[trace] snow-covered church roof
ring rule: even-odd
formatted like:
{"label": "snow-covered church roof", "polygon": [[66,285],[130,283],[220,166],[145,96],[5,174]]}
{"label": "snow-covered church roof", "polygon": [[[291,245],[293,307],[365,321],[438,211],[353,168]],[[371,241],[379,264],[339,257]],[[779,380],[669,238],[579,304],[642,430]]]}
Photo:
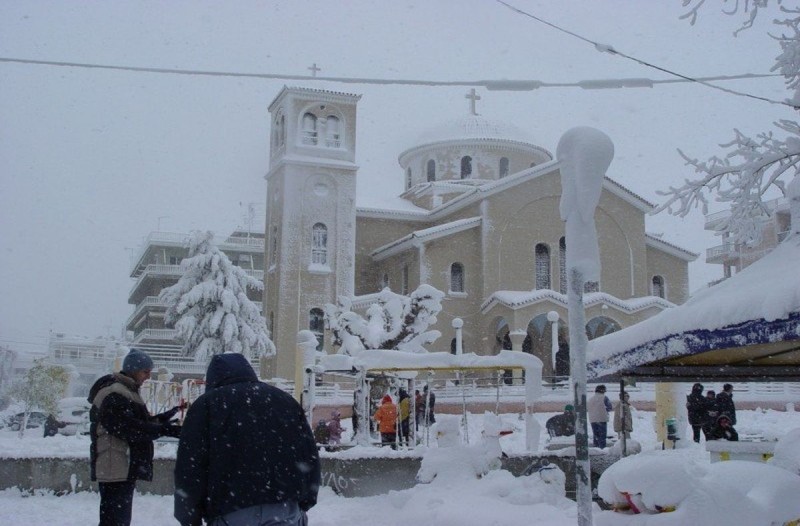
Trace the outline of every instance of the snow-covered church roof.
{"label": "snow-covered church roof", "polygon": [[530,136],[520,128],[509,123],[488,119],[480,115],[468,115],[439,124],[423,132],[418,138],[415,145],[426,144],[443,141],[473,139],[497,139],[521,142],[533,144]]}

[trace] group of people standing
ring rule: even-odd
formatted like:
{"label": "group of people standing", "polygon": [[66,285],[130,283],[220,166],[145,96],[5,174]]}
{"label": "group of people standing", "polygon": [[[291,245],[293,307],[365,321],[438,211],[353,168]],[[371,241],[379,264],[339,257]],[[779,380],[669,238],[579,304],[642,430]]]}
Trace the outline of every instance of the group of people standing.
{"label": "group of people standing", "polygon": [[689,395],[686,404],[689,422],[692,428],[694,442],[700,443],[700,433],[702,432],[706,440],[721,440],[738,441],[738,434],[734,427],[736,423],[736,412],[733,397],[733,385],[726,383],[723,387],[723,391],[716,395],[712,389],[703,394],[704,385],[695,382]]}
{"label": "group of people standing", "polygon": [[[397,444],[404,445],[411,445],[410,421],[411,409],[410,397],[406,389],[400,388],[398,392],[398,404],[394,403],[391,395],[387,394],[382,397],[381,404],[373,415],[373,419],[376,423],[381,437],[381,446],[389,445],[394,450]],[[426,385],[421,393],[416,389],[415,394],[415,426],[418,431],[420,421],[426,426],[435,422],[435,395]]]}
{"label": "group of people standing", "polygon": [[153,440],[165,436],[179,438],[175,472],[174,516],[182,526],[199,526],[204,522],[212,526],[243,526],[247,525],[300,526],[307,524],[305,512],[315,505],[321,480],[319,457],[312,432],[301,406],[288,394],[259,380],[250,363],[240,354],[230,353],[213,356],[206,372],[206,391],[188,409],[182,426],[173,421],[182,405],[151,417],[138,390],[150,376],[154,361],[143,351],[131,350],[125,358],[120,372],[101,377],[90,390],[91,477],[98,482],[100,493],[100,526],[129,526],[131,521],[133,493],[137,480],[153,480]]}
{"label": "group of people standing", "polygon": [[[587,415],[592,431],[594,447],[603,448],[607,446],[609,414],[613,411],[613,430],[619,436],[624,435],[628,439],[633,429],[631,407],[628,393],[624,393],[622,399],[612,403],[606,395],[606,385],[598,385],[595,389],[595,393],[587,402]],[[571,436],[575,434],[575,414],[573,405],[567,404],[563,413],[550,418],[545,425],[550,437],[563,436]]]}

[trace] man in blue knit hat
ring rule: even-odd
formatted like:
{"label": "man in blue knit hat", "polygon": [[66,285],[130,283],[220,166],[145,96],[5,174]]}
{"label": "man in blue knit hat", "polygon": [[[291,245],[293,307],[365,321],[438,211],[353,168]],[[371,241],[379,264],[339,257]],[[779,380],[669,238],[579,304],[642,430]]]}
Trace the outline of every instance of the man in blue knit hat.
{"label": "man in blue knit hat", "polygon": [[152,480],[153,464],[153,440],[163,436],[179,437],[181,427],[169,422],[182,407],[178,406],[156,416],[151,416],[139,392],[141,385],[150,378],[153,362],[149,355],[137,349],[131,349],[124,359],[120,372],[103,376],[91,387],[88,401],[93,405],[90,411],[91,463],[91,480],[98,482],[100,497],[100,526],[129,526],[131,521],[133,492],[137,480]]}

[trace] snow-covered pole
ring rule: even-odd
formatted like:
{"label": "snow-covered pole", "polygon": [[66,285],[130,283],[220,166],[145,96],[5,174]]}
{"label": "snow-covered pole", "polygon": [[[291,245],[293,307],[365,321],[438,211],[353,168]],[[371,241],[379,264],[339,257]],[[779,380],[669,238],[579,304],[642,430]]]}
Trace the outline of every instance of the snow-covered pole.
{"label": "snow-covered pole", "polygon": [[356,383],[357,381],[356,395],[355,397],[356,405],[355,409],[358,417],[358,428],[356,431],[357,442],[359,445],[366,446],[370,444],[369,431],[369,425],[368,420],[370,417],[368,409],[368,388],[365,368],[363,366],[358,368],[357,376]]}
{"label": "snow-covered pole", "polygon": [[298,332],[298,352],[301,356],[302,370],[300,371],[302,384],[302,389],[301,404],[306,414],[310,424],[313,426],[313,413],[315,402],[315,382],[316,349],[318,342],[314,333],[308,330],[303,330]]}
{"label": "snow-covered pole", "polygon": [[558,350],[558,322],[560,317],[557,311],[549,311],[547,314],[547,321],[551,323],[551,344],[552,366],[553,385],[555,384],[556,370],[556,357]]}
{"label": "snow-covered pole", "polygon": [[599,251],[594,218],[595,210],[600,198],[605,173],[613,158],[614,147],[610,138],[599,130],[588,127],[577,127],[569,130],[561,138],[557,147],[557,158],[560,164],[562,194],[560,202],[560,216],[565,223],[566,237],[566,261],[568,281],[568,316],[571,372],[574,394],[576,442],[576,478],[578,517],[578,526],[592,526],[592,496],[588,442],[586,390],[586,351],[588,340],[585,330],[585,309],[583,303],[583,292],[586,281],[598,281],[600,274]]}

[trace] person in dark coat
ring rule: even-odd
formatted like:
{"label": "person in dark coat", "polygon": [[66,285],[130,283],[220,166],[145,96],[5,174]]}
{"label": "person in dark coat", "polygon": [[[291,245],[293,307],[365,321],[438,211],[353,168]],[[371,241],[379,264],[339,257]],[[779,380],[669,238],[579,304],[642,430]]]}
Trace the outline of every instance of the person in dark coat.
{"label": "person in dark coat", "polygon": [[100,497],[100,526],[127,526],[131,523],[133,491],[137,480],[153,480],[153,440],[163,436],[179,437],[180,427],[170,422],[181,406],[152,417],[139,393],[140,386],[149,378],[153,363],[151,358],[144,352],[132,348],[124,359],[121,372],[103,376],[91,387],[88,400],[92,405],[90,412],[90,458],[91,480],[98,482]]}
{"label": "person in dark coat", "polygon": [[703,394],[703,385],[699,383],[694,383],[691,393],[687,397],[686,405],[688,414],[688,419],[693,431],[693,438],[694,442],[699,443],[701,430],[708,422],[708,414],[707,409],[708,405],[708,401]]}
{"label": "person in dark coat", "polygon": [[246,358],[240,354],[226,353],[212,357],[206,373],[206,391],[190,407],[185,418],[177,454],[175,475],[174,516],[182,526],[201,526],[203,519],[209,524],[230,526],[264,524],[279,526],[306,525],[306,511],[316,504],[321,478],[319,458],[313,435],[302,408],[288,393],[260,381]]}
{"label": "person in dark coat", "polygon": [[44,433],[43,435],[45,438],[57,435],[58,433],[58,429],[64,428],[67,424],[63,422],[57,420],[55,416],[51,412],[48,416],[44,424]]}
{"label": "person in dark coat", "polygon": [[429,393],[429,388],[426,384],[424,387],[422,396],[423,400],[423,407],[424,423],[427,427],[436,422],[435,415],[435,405],[436,397],[432,390]]}
{"label": "person in dark coat", "polygon": [[709,389],[706,393],[706,415],[705,422],[702,427],[702,430],[706,439],[709,440],[709,436],[711,429],[716,422],[717,418],[719,415],[717,408],[715,391]]}
{"label": "person in dark coat", "polygon": [[730,417],[725,414],[721,414],[712,428],[709,434],[709,440],[720,440],[737,441],[739,440],[738,433],[734,428]]}
{"label": "person in dark coat", "polygon": [[736,416],[735,405],[733,401],[733,385],[726,383],[723,387],[723,391],[717,395],[716,400],[717,409],[720,415],[725,414],[730,417],[731,425],[736,425],[737,421]]}
{"label": "person in dark coat", "polygon": [[564,412],[549,418],[546,422],[546,428],[550,437],[565,436],[571,436],[575,435],[575,417],[574,408],[570,403],[564,407]]}

